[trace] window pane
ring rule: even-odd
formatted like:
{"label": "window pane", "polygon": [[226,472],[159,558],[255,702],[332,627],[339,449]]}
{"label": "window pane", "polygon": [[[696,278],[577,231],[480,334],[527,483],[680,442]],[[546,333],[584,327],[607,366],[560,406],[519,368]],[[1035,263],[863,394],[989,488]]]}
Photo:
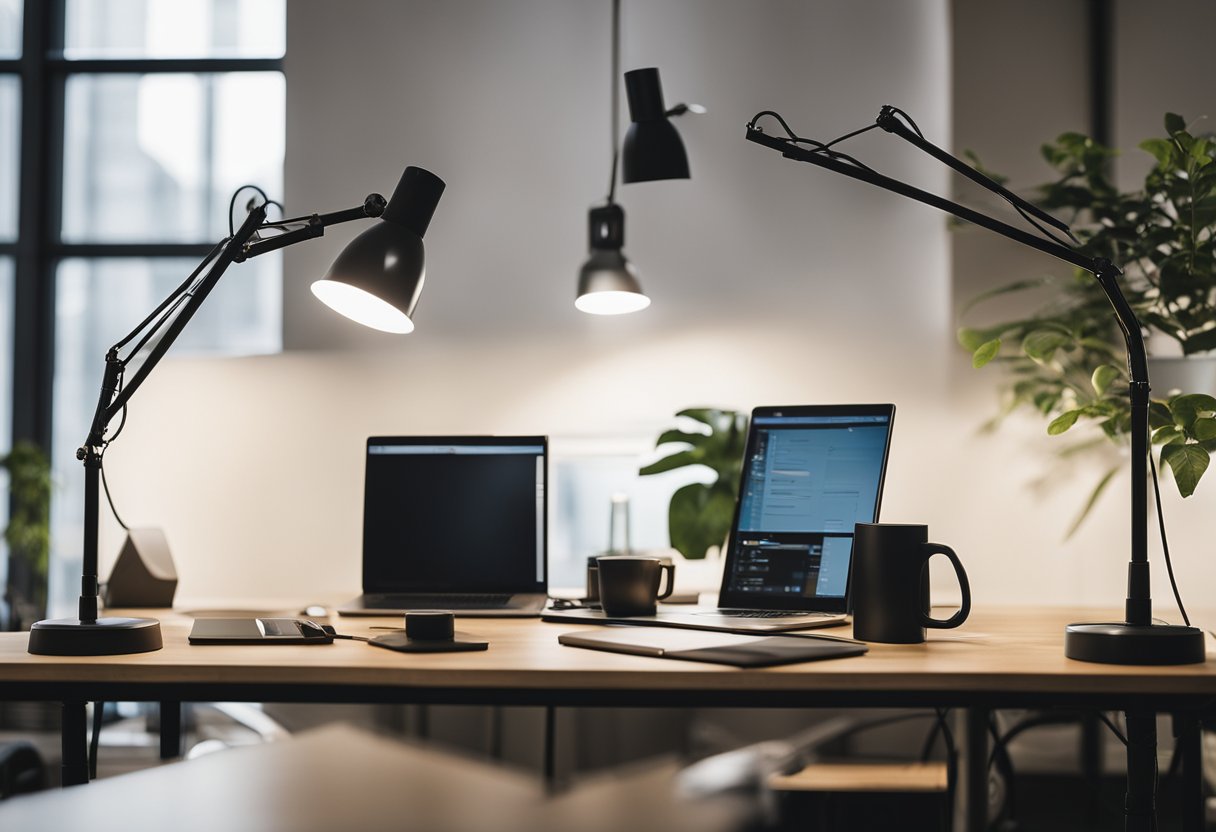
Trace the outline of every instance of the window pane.
{"label": "window pane", "polygon": [[0,241],[11,241],[16,238],[17,230],[19,135],[19,83],[15,76],[0,76]]}
{"label": "window pane", "polygon": [[22,39],[22,0],[0,0],[0,59],[20,58]]}
{"label": "window pane", "polygon": [[[185,259],[70,259],[59,265],[56,283],[56,331],[52,463],[56,487],[52,500],[52,568],[50,597],[58,612],[70,613],[79,589],[83,515],[83,470],[74,453],[85,437],[97,401],[107,349],[128,333],[195,269],[197,262]],[[281,349],[281,256],[273,253],[231,268],[184,330],[168,356],[192,354],[225,355],[272,353]],[[156,518],[143,516],[138,506],[123,502],[121,493],[113,495],[127,522],[156,526]],[[140,408],[140,394],[134,394],[130,408]],[[182,413],[184,428],[195,415]],[[115,444],[115,452],[121,454],[121,439]],[[103,523],[109,514],[103,502]]]}
{"label": "window pane", "polygon": [[281,196],[285,127],[285,84],[281,72],[258,73],[122,75],[75,75],[68,78],[66,95],[63,239],[69,242],[211,242],[228,234],[227,207],[232,190],[245,183],[257,183],[273,198]]}
{"label": "window pane", "polygon": [[65,56],[71,59],[90,58],[145,58],[282,57],[285,49],[285,0],[68,0],[66,8]]}

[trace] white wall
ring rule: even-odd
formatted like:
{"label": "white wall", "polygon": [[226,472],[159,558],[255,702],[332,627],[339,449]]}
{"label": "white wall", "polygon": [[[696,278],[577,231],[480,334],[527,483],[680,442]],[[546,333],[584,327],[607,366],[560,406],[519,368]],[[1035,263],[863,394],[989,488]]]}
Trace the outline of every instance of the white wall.
{"label": "white wall", "polygon": [[[106,466],[131,521],[165,526],[180,565],[182,601],[276,597],[293,602],[338,596],[358,589],[362,439],[376,432],[546,432],[559,449],[577,437],[622,436],[645,443],[683,406],[891,400],[899,407],[883,518],[930,523],[935,538],[955,545],[971,573],[976,602],[1119,603],[1127,508],[1109,499],[1072,543],[1059,542],[1080,492],[1044,496],[1027,487],[1042,471],[1045,438],[1039,424],[978,438],[996,377],[970,376],[953,350],[949,235],[944,217],[933,210],[779,156],[743,140],[744,124],[757,110],[778,109],[803,134],[825,139],[870,122],[885,102],[907,109],[931,139],[950,144],[951,41],[947,2],[739,2],[679,0],[625,3],[623,68],[660,65],[668,100],[705,103],[710,115],[679,121],[692,163],[692,181],[624,186],[619,195],[627,214],[627,250],[654,305],[630,319],[593,319],[573,310],[575,276],[586,255],[586,210],[607,188],[609,2],[557,0],[400,2],[297,0],[289,5],[287,203],[292,213],[355,206],[369,190],[390,190],[406,163],[428,167],[449,183],[428,235],[429,279],[411,336],[396,339],[352,328],[313,302],[306,285],[358,229],[347,226],[286,254],[285,338],[293,353],[262,359],[169,362],[149,382]],[[887,134],[871,132],[850,147],[873,166],[939,193],[950,189],[944,169]],[[1185,551],[1201,532],[1177,510],[1179,571],[1190,578],[1206,569]],[[119,537],[107,527],[102,551],[116,551]]]}

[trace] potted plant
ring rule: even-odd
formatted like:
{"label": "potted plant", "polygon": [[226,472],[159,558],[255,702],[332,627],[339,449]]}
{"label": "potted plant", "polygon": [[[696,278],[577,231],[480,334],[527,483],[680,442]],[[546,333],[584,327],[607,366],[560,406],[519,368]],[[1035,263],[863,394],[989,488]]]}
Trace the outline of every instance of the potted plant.
{"label": "potted plant", "polygon": [[44,618],[46,613],[49,552],[49,508],[51,489],[50,467],[46,456],[36,444],[29,442],[18,442],[9,453],[0,457],[0,465],[9,475],[10,516],[4,535],[9,555],[8,578],[5,597],[9,610],[8,629],[20,629],[32,622]]}
{"label": "potted plant", "polygon": [[[1041,148],[1044,158],[1058,173],[1057,179],[1037,188],[1037,203],[1071,224],[1086,255],[1107,258],[1124,269],[1121,288],[1147,332],[1150,349],[1172,341],[1183,356],[1199,356],[1216,349],[1216,156],[1216,140],[1193,135],[1181,115],[1165,115],[1166,136],[1142,141],[1139,146],[1155,160],[1141,187],[1121,192],[1110,179],[1109,162],[1115,152],[1078,133],[1066,133]],[[1061,448],[1065,455],[1107,440],[1126,446],[1130,425],[1125,348],[1104,293],[1089,274],[1078,269],[1071,280],[1057,286],[1048,278],[1020,281],[977,297],[964,312],[994,298],[1048,286],[1056,287],[1046,304],[1027,316],[959,329],[958,340],[971,354],[976,369],[995,362],[1006,367],[1003,415],[1022,408],[1035,410],[1047,420],[1047,433],[1054,436],[1085,428],[1087,441]],[[1160,467],[1169,468],[1180,495],[1190,497],[1205,472],[1216,445],[1216,390],[1172,389],[1154,382],[1150,414],[1151,443],[1159,448]],[[1114,465],[1101,477],[1072,529],[1076,529],[1121,465]]]}
{"label": "potted plant", "polygon": [[669,503],[668,523],[671,545],[688,560],[704,559],[712,547],[721,547],[729,533],[736,501],[748,424],[748,414],[709,407],[681,410],[675,415],[698,422],[702,430],[690,431],[673,428],[660,433],[655,448],[669,444],[681,446],[678,450],[639,470],[639,475],[653,475],[689,466],[704,466],[713,472],[715,479],[710,483],[692,483],[675,490]]}

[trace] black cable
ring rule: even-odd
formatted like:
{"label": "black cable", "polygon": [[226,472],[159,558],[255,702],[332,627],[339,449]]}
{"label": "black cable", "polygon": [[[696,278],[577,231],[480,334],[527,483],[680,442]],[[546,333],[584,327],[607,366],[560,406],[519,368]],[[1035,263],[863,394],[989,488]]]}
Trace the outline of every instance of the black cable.
{"label": "black cable", "polygon": [[928,761],[934,744],[940,731],[940,723],[936,719],[931,726],[930,730],[926,737],[922,747],[919,759],[922,763]]}
{"label": "black cable", "polygon": [[1150,447],[1149,457],[1155,496],[1154,500],[1158,516],[1161,540],[1169,580],[1180,612],[1186,626],[1191,626],[1189,618],[1183,604],[1175,578],[1167,540],[1166,530],[1160,493],[1156,466]]}
{"label": "black cable", "polygon": [[953,735],[948,723],[949,708],[934,708],[947,752],[947,805],[953,807],[957,777],[957,754]]}
{"label": "black cable", "polygon": [[[127,417],[127,408],[125,404],[121,410],[121,419],[117,429],[113,435],[104,441],[98,457],[98,467],[101,477],[104,492],[111,511],[115,519],[124,531],[129,531],[129,528],[117,511],[109,489],[104,466],[104,459],[105,453],[110,444],[123,432]],[[117,383],[116,393],[122,390],[123,377],[120,371]]]}
{"label": "black cable", "polygon": [[1097,715],[1100,719],[1123,745],[1126,746],[1128,741],[1125,735],[1113,721],[1103,712],[1098,712]]}
{"label": "black cable", "polygon": [[910,115],[898,107],[890,106],[891,111],[902,118],[908,125],[921,139],[925,138],[923,133]]}
{"label": "black cable", "polygon": [[999,727],[995,712],[990,712],[988,722],[989,732],[994,742],[994,751],[989,760],[988,773],[994,761],[998,770],[1004,778],[1005,784],[1005,791],[1004,810],[1010,818],[1016,816],[1016,775],[1011,756],[1006,745],[1000,742]]}
{"label": "black cable", "polygon": [[237,198],[241,192],[247,189],[251,189],[257,192],[262,198],[265,203],[269,203],[270,199],[262,188],[254,184],[246,184],[237,188],[231,196],[228,210],[229,226],[229,235],[234,235],[234,226],[233,213],[235,209]]}
{"label": "black cable", "polygon": [[613,0],[612,13],[611,95],[610,144],[613,151],[610,184],[607,201],[610,206],[614,203],[619,156],[619,101],[620,33],[620,0]]}
{"label": "black cable", "polygon": [[98,467],[101,474],[101,478],[105,495],[111,511],[115,519],[124,531],[129,531],[129,528],[117,511],[110,492],[105,472],[104,461],[104,448],[98,459]]}
{"label": "black cable", "polygon": [[100,735],[105,703],[100,701],[94,703],[92,733],[89,751],[89,779],[96,779],[97,773],[97,763]]}

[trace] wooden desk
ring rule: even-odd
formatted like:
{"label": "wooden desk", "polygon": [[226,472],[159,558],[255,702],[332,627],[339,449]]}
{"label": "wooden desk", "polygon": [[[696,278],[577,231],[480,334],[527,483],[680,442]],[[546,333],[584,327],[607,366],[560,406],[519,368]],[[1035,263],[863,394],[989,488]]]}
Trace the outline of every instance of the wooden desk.
{"label": "wooden desk", "polygon": [[[1176,714],[1188,780],[1188,823],[1202,824],[1198,717],[1216,702],[1216,663],[1174,667],[1126,667],[1083,663],[1064,658],[1063,626],[1075,620],[1118,620],[1110,611],[1049,608],[977,609],[962,629],[931,635],[928,644],[910,646],[872,645],[868,655],[817,663],[753,670],[591,651],[557,645],[557,634],[590,627],[513,619],[464,619],[457,628],[487,638],[491,649],[481,653],[401,654],[349,641],[309,646],[189,646],[190,619],[171,613],[162,614],[165,648],[154,653],[111,657],[52,657],[27,654],[27,634],[0,633],[0,697],[11,700],[57,700],[65,703],[64,764],[80,766],[84,759],[84,701],[236,701],[382,702],[569,706],[970,707],[967,754],[973,765],[968,781],[973,829],[978,827],[986,783],[988,709],[1064,706]],[[372,634],[371,625],[395,624],[399,619],[335,618],[339,633]],[[848,635],[848,627],[823,632]]]}

